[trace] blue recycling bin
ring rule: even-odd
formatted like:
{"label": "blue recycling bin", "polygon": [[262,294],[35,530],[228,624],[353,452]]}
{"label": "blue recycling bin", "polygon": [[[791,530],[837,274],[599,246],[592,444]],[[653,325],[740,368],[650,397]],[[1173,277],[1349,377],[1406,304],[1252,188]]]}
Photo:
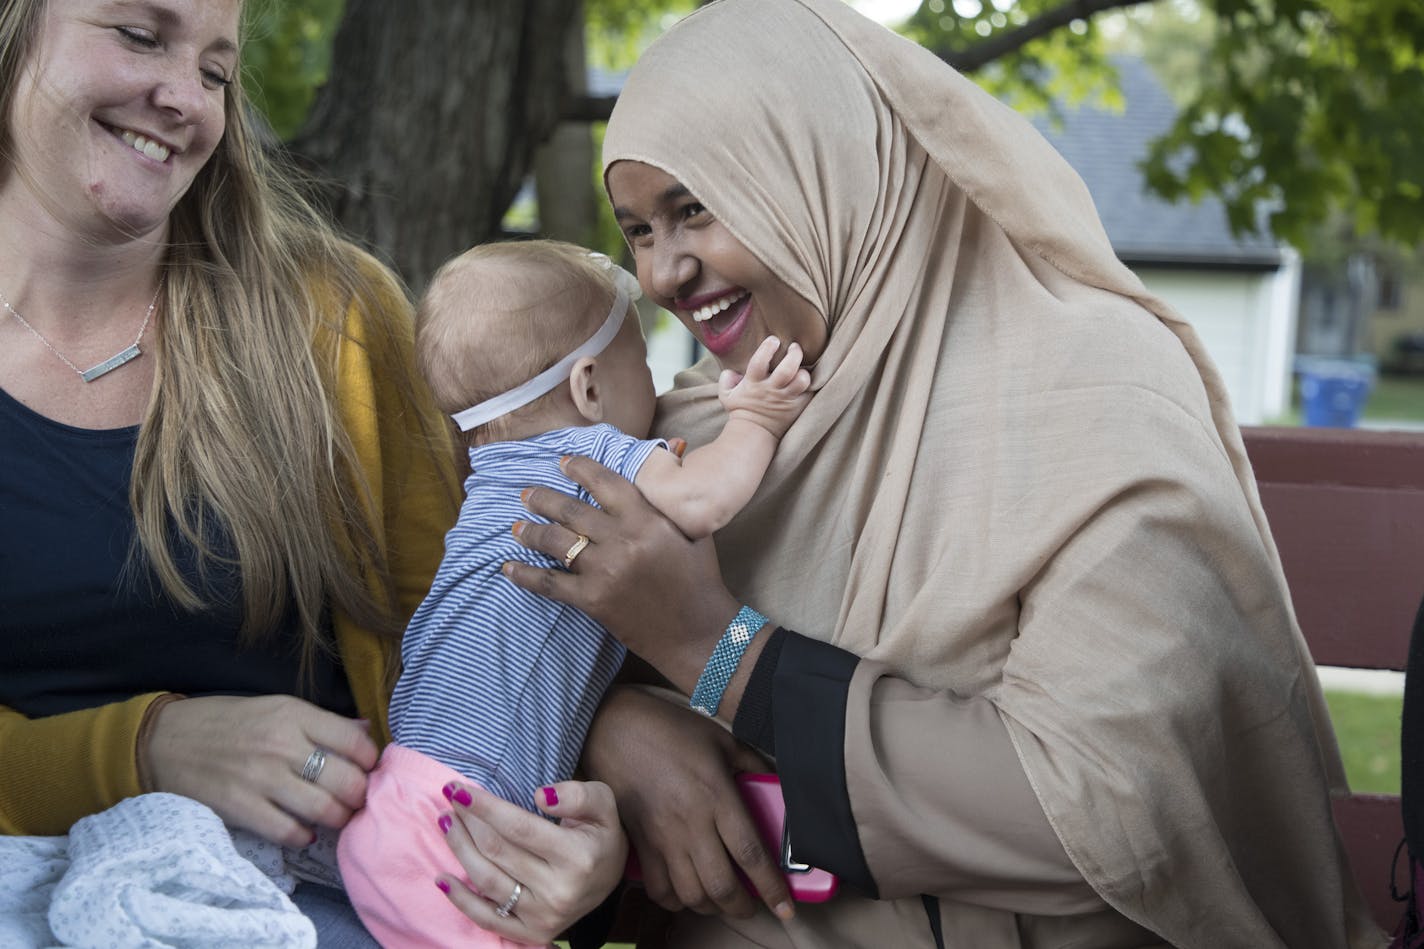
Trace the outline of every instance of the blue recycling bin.
{"label": "blue recycling bin", "polygon": [[1298,368],[1300,375],[1300,394],[1305,426],[1354,428],[1358,423],[1363,409],[1373,385],[1373,372],[1370,367],[1356,361],[1344,360],[1313,359],[1308,361],[1302,360]]}

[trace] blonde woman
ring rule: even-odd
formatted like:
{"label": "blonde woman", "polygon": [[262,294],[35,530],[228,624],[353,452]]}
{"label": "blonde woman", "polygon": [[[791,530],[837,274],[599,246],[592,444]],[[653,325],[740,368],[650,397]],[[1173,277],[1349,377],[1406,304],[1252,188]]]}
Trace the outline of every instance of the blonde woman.
{"label": "blonde woman", "polygon": [[[263,155],[247,125],[240,80],[240,0],[154,0],[141,4],[75,0],[13,0],[0,15],[0,670],[0,833],[62,835],[74,821],[148,789],[182,793],[211,807],[229,824],[291,847],[310,843],[317,827],[340,828],[364,800],[366,775],[385,739],[392,659],[403,625],[428,588],[458,501],[447,444],[414,380],[409,306],[401,286],[380,264],[332,234]],[[522,909],[535,929],[562,926],[570,910],[539,900],[537,879]]]}

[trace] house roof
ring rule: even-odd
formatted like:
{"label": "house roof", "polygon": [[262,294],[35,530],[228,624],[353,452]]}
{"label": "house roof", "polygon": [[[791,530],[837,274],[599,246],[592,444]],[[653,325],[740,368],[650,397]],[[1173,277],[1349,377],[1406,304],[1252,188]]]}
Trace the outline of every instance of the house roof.
{"label": "house roof", "polygon": [[1091,106],[1063,106],[1061,124],[1045,115],[1030,119],[1084,179],[1092,195],[1108,235],[1119,257],[1129,264],[1275,269],[1283,258],[1278,243],[1268,234],[1232,235],[1223,203],[1212,195],[1198,202],[1169,203],[1147,191],[1144,173],[1136,166],[1147,156],[1149,142],[1168,130],[1176,117],[1177,108],[1146,62],[1125,56],[1115,60],[1126,110],[1118,112]]}

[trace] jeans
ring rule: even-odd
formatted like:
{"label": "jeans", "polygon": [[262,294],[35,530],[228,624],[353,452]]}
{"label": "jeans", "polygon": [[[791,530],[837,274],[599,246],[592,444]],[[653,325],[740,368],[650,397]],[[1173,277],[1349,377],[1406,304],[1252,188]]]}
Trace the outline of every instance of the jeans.
{"label": "jeans", "polygon": [[295,889],[292,899],[298,909],[314,923],[318,936],[318,949],[380,949],[379,943],[368,933],[342,890],[309,882],[301,882]]}

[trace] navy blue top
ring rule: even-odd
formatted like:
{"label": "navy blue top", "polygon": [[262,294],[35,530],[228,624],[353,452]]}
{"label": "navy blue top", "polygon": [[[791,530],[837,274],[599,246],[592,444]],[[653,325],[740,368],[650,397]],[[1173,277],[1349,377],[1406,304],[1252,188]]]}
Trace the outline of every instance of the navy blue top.
{"label": "navy blue top", "polygon": [[[138,426],[99,431],[70,427],[35,413],[0,389],[0,703],[33,718],[102,705],[156,690],[191,695],[298,694],[340,714],[355,715],[355,704],[338,659],[322,653],[314,664],[311,688],[299,676],[299,626],[294,609],[259,646],[240,646],[241,588],[234,571],[209,565],[206,600],[213,606],[200,613],[187,613],[163,594],[156,580],[133,556],[135,525],[128,499]],[[180,563],[188,576],[197,577],[194,552],[179,544]]]}

